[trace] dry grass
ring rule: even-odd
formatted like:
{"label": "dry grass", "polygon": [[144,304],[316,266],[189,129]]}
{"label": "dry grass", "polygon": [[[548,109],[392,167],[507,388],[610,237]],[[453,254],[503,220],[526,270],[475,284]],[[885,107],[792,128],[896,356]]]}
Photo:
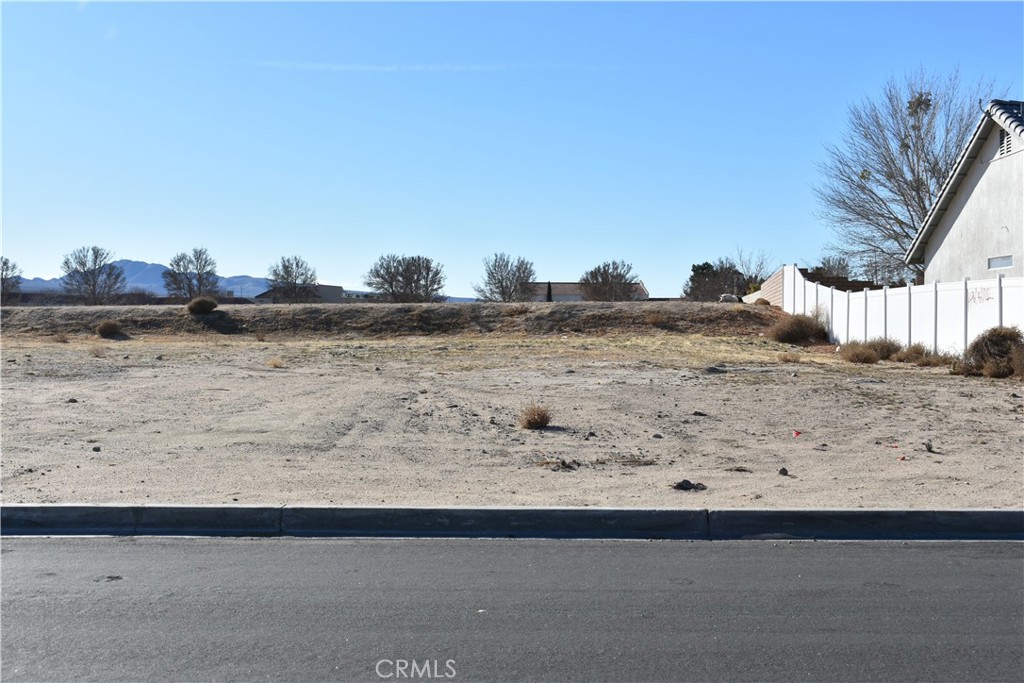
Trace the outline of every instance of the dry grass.
{"label": "dry grass", "polygon": [[874,364],[880,362],[879,354],[867,343],[853,341],[842,346],[839,353],[840,357],[848,362],[863,364]]}
{"label": "dry grass", "polygon": [[278,369],[286,367],[285,363],[283,359],[279,357],[272,357],[265,362],[268,367]]}
{"label": "dry grass", "polygon": [[254,335],[255,340],[259,342],[265,342],[266,340],[266,336],[264,333],[260,332],[255,332]]}
{"label": "dry grass", "polygon": [[866,346],[875,352],[880,360],[890,360],[903,349],[902,344],[894,340],[879,338],[875,338],[866,342]]}
{"label": "dry grass", "polygon": [[61,332],[53,335],[53,341],[57,343],[69,343],[70,340],[68,334]]}
{"label": "dry grass", "polygon": [[754,305],[761,306],[771,306],[771,302],[768,300],[764,298],[757,298],[759,299],[755,300]]}
{"label": "dry grass", "polygon": [[778,357],[779,361],[786,363],[798,363],[802,362],[802,357],[800,354],[792,352],[784,352],[780,353]]}
{"label": "dry grass", "polygon": [[106,357],[107,353],[107,349],[104,347],[95,345],[90,347],[88,351],[91,356],[98,358],[102,358]]}
{"label": "dry grass", "polygon": [[507,304],[502,310],[502,315],[506,317],[512,317],[525,315],[530,309],[527,304]]}
{"label": "dry grass", "polygon": [[108,319],[100,322],[96,327],[96,331],[97,335],[103,338],[108,339],[116,338],[122,335],[122,331],[120,325],[116,320]]}
{"label": "dry grass", "polygon": [[218,307],[218,303],[214,298],[207,296],[202,296],[192,299],[187,305],[187,309],[189,313],[196,315],[203,315],[208,314]]}
{"label": "dry grass", "polygon": [[674,329],[671,319],[663,313],[654,312],[650,312],[645,315],[644,320],[645,324],[659,329],[668,330]]}
{"label": "dry grass", "polygon": [[792,315],[780,320],[767,330],[767,334],[770,338],[783,343],[795,344],[819,342],[827,342],[829,338],[829,333],[819,321],[812,317],[804,315]]}
{"label": "dry grass", "polygon": [[551,411],[546,407],[536,403],[531,403],[523,408],[519,414],[518,423],[521,428],[533,430],[542,429],[548,426],[551,420]]}

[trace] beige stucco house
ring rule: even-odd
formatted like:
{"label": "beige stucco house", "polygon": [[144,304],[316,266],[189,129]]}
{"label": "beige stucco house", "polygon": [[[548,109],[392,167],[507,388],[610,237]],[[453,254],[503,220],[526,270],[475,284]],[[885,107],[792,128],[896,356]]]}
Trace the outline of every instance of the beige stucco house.
{"label": "beige stucco house", "polygon": [[[579,282],[534,282],[529,285],[534,294],[531,301],[540,302],[547,301],[548,286],[551,290],[551,300],[555,302],[577,302],[585,300],[582,288]],[[650,298],[649,292],[643,282],[639,281],[633,285],[631,299],[636,300],[646,300]]]}
{"label": "beige stucco house", "polygon": [[907,264],[924,264],[924,283],[994,278],[1002,274],[1008,277],[1024,277],[1024,102],[994,100],[989,103],[974,133],[943,186],[905,257]]}

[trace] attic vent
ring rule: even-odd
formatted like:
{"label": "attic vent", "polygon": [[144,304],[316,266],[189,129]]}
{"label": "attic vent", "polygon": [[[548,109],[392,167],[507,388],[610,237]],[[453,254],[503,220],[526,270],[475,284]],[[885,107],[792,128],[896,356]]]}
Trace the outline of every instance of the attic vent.
{"label": "attic vent", "polygon": [[1012,150],[1012,137],[1006,130],[1000,130],[1000,136],[998,156],[1003,156],[1009,154]]}

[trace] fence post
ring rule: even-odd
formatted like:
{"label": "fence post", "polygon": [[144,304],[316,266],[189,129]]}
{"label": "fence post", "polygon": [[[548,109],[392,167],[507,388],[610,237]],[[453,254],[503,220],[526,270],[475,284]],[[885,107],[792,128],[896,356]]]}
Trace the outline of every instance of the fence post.
{"label": "fence post", "polygon": [[865,343],[868,339],[868,297],[869,289],[865,287],[864,292],[864,335],[863,340]]}
{"label": "fence post", "polygon": [[889,288],[887,285],[883,287],[883,338],[888,340],[888,327],[887,323],[888,307],[888,292]]}
{"label": "fence post", "polygon": [[939,309],[938,294],[938,281],[933,281],[933,314],[932,318],[933,322],[933,353],[938,353],[938,326],[939,322],[938,313]]}
{"label": "fence post", "polygon": [[[807,283],[801,276],[802,303],[802,311],[803,315],[807,315],[807,309],[806,311],[807,302],[806,287]],[[796,271],[799,273],[799,270]]]}
{"label": "fence post", "polygon": [[819,314],[819,292],[820,282],[814,282],[815,289],[814,304],[814,316],[817,318]]}
{"label": "fence post", "polygon": [[852,290],[847,290],[846,315],[846,338],[844,343],[849,343],[850,339],[850,315]]}
{"label": "fence post", "polygon": [[1003,307],[1003,282],[1004,274],[999,274],[997,277],[997,296],[998,318],[998,326],[1002,327],[1004,322]]}
{"label": "fence post", "polygon": [[969,300],[968,281],[969,279],[966,275],[963,279],[964,306],[963,307],[963,346],[961,352],[965,352],[968,344],[968,314]]}
{"label": "fence post", "polygon": [[908,282],[907,285],[907,348],[912,344],[913,319],[912,302],[911,304],[913,287],[912,283]]}
{"label": "fence post", "polygon": [[830,286],[830,300],[829,317],[830,337],[830,341],[839,339],[835,333],[834,304],[835,285]]}

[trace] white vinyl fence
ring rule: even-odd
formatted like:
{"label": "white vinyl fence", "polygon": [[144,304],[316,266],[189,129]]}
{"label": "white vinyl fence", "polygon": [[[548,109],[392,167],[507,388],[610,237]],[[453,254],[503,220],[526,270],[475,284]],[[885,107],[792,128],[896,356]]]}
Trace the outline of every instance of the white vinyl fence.
{"label": "white vinyl fence", "polygon": [[893,339],[905,345],[921,343],[934,352],[960,353],[982,332],[996,326],[1015,326],[1024,331],[1024,278],[999,278],[899,287],[884,287],[876,290],[844,291],[807,281],[794,264],[783,267],[783,309],[790,313],[821,316],[829,328],[834,342],[864,341],[875,338]]}

